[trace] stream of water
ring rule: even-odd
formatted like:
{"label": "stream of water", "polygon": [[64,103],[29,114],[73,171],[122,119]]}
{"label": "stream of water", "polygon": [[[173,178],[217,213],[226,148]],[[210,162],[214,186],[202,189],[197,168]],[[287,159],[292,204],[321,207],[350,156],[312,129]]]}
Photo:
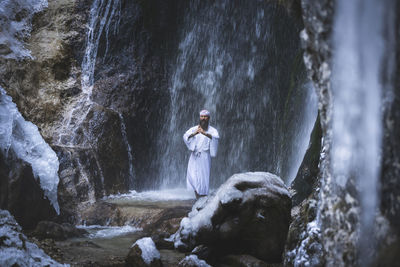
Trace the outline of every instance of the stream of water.
{"label": "stream of water", "polygon": [[382,116],[381,112],[382,98],[385,89],[382,80],[382,66],[385,48],[384,29],[390,10],[391,1],[379,1],[365,0],[352,1],[338,0],[337,5],[337,10],[335,19],[333,39],[334,43],[333,72],[333,133],[332,156],[334,176],[338,185],[344,187],[350,177],[355,178],[359,192],[361,211],[360,224],[360,258],[362,266],[367,266],[371,257],[367,247],[374,247],[373,240],[374,222],[379,201],[380,152],[382,139]]}
{"label": "stream of water", "polygon": [[249,171],[269,171],[280,175],[285,182],[290,183],[295,176],[302,160],[309,141],[309,136],[317,114],[317,103],[313,88],[306,78],[303,66],[298,34],[290,18],[279,20],[279,16],[286,17],[285,10],[277,4],[255,1],[236,3],[224,0],[205,5],[202,1],[191,1],[182,26],[179,50],[170,85],[171,107],[166,125],[160,138],[158,161],[161,165],[155,185],[162,188],[181,186],[185,184],[186,163],[189,154],[182,143],[182,135],[188,128],[198,124],[199,110],[206,108],[211,112],[210,124],[220,132],[220,142],[218,155],[212,162],[211,186],[216,188],[234,173]]}

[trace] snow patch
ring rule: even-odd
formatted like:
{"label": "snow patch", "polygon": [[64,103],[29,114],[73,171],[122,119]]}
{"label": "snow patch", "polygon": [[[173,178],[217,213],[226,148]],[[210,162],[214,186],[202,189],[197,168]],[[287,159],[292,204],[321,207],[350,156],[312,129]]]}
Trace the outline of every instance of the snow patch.
{"label": "snow patch", "polygon": [[160,259],[160,254],[158,250],[157,250],[154,242],[150,237],[146,237],[136,241],[131,247],[133,247],[137,244],[141,250],[142,251],[142,255],[141,255],[143,259],[146,264],[150,264],[154,259]]}
{"label": "snow patch", "polygon": [[32,123],[24,119],[18,110],[16,104],[12,102],[12,98],[6,94],[6,91],[0,86],[0,148],[2,153],[7,157],[10,148],[14,151],[17,157],[22,160],[31,164],[35,179],[39,179],[41,188],[43,189],[45,195],[50,201],[57,213],[60,214],[59,205],[57,199],[57,189],[59,181],[58,171],[59,167],[59,162],[56,154],[44,140],[40,134],[38,128]]}
{"label": "snow patch", "polygon": [[23,267],[38,266],[56,266],[54,267],[62,266],[66,267],[70,265],[59,263],[50,258],[42,249],[38,248],[36,244],[29,242],[25,235],[21,233],[21,228],[7,210],[0,210],[0,240],[3,240],[0,244],[0,266],[19,266]]}
{"label": "snow patch", "polygon": [[186,263],[185,267],[186,266],[190,266],[205,267],[211,267],[210,265],[205,262],[207,261],[202,260],[197,257],[197,255],[191,255],[187,256],[179,263],[180,265]]}

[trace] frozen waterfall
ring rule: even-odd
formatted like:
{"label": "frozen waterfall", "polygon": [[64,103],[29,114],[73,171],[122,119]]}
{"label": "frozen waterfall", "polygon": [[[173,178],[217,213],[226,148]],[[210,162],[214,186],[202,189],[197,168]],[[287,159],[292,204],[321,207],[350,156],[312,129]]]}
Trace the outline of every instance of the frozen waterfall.
{"label": "frozen waterfall", "polygon": [[35,178],[40,180],[40,185],[43,190],[45,195],[49,200],[58,214],[60,211],[57,199],[57,188],[59,181],[58,172],[59,166],[59,162],[56,154],[41,136],[37,127],[30,122],[25,120],[20,113],[15,103],[12,102],[12,98],[6,94],[6,91],[0,86],[0,144],[1,152],[7,157],[9,149],[13,150],[17,157],[31,164],[33,172]]}

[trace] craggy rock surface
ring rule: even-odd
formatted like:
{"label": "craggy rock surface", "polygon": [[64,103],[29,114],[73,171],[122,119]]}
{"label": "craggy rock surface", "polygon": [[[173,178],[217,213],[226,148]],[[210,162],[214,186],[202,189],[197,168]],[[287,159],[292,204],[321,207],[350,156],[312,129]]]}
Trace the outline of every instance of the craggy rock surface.
{"label": "craggy rock surface", "polygon": [[294,180],[291,185],[292,195],[292,205],[295,206],[299,205],[300,203],[314,192],[319,188],[319,182],[318,178],[319,172],[319,167],[321,147],[321,143],[322,133],[319,116],[318,116],[313,129],[310,139],[309,146],[304,156],[303,161]]}
{"label": "craggy rock surface", "polygon": [[387,53],[386,58],[389,64],[395,64],[395,69],[392,75],[387,74],[385,82],[389,83],[389,88],[392,89],[386,92],[384,115],[383,125],[384,129],[382,168],[381,179],[382,185],[381,200],[381,209],[396,230],[399,237],[400,235],[400,203],[399,199],[400,193],[400,185],[399,181],[400,173],[400,95],[400,12],[400,3],[396,2],[394,14],[396,14],[395,23],[394,36],[390,36],[386,38],[394,38],[393,42],[395,47],[395,58],[392,53]]}
{"label": "craggy rock surface", "polygon": [[8,152],[8,156],[7,160],[1,152],[0,155],[0,208],[9,210],[21,226],[25,229],[34,229],[39,221],[54,219],[57,214],[56,213],[49,200],[45,198],[44,193],[33,173],[31,165],[28,163],[16,158],[11,148]]}
{"label": "craggy rock surface", "polygon": [[67,238],[78,237],[82,237],[86,234],[88,234],[86,230],[82,229],[79,229],[72,225],[67,223],[59,224],[49,221],[43,221],[39,222],[33,234],[36,238],[44,239],[48,238],[56,240],[66,240]]}
{"label": "craggy rock surface", "polygon": [[[331,55],[333,50],[331,40],[334,14],[335,0],[329,0],[317,1],[313,0],[302,0],[302,12],[305,29],[301,33],[302,44],[304,51],[304,61],[310,78],[315,86],[319,101],[319,110],[323,139],[319,171],[320,189],[315,190],[312,196],[298,207],[290,232],[287,246],[303,252],[307,263],[311,264],[312,260],[317,266],[323,262],[328,266],[351,266],[356,265],[358,260],[357,249],[359,215],[360,211],[356,187],[354,179],[349,177],[347,184],[343,186],[336,183],[332,173],[331,151],[332,143],[331,135],[332,111],[331,68],[332,68]],[[386,88],[394,88],[393,92],[389,91],[383,92],[384,132],[382,162],[382,194],[381,211],[391,223],[394,229],[389,230],[386,223],[386,219],[378,215],[375,222],[376,226],[376,239],[384,245],[382,250],[390,251],[392,245],[387,246],[397,234],[391,235],[392,231],[397,231],[399,214],[398,201],[393,201],[399,195],[398,178],[398,167],[399,157],[397,152],[399,131],[398,123],[399,119],[398,90],[399,79],[394,79],[385,68],[390,69],[390,63],[395,66],[395,73],[399,73],[399,41],[398,23],[396,23],[396,36],[391,36],[390,30],[386,30],[386,41],[395,43],[395,62],[393,62],[393,55],[388,53],[386,60],[387,64],[382,71],[383,82],[387,84]],[[320,217],[315,228],[309,227],[309,223],[315,222],[315,216],[307,216],[311,204],[316,201],[320,204],[318,210]],[[292,237],[304,232],[307,238],[293,239]],[[324,254],[315,253],[315,248],[322,245]],[[294,265],[293,258],[288,257],[285,263],[289,266]],[[396,22],[399,20],[398,12],[400,5],[396,3]],[[297,248],[291,242],[297,242]],[[393,247],[398,246],[394,243]],[[394,37],[395,41],[390,39]]]}
{"label": "craggy rock surface", "polygon": [[188,216],[182,220],[180,228],[174,237],[176,247],[187,250],[191,250],[199,244],[203,244],[212,250],[218,251],[218,255],[233,253],[249,254],[268,262],[280,262],[290,221],[291,198],[288,191],[280,178],[270,173],[255,172],[234,175],[223,184],[214,195],[207,198],[202,198],[196,202]]}
{"label": "craggy rock surface", "polygon": [[0,265],[3,266],[63,266],[52,259],[33,243],[29,242],[26,236],[22,232],[21,228],[10,213],[5,210],[0,210]]}

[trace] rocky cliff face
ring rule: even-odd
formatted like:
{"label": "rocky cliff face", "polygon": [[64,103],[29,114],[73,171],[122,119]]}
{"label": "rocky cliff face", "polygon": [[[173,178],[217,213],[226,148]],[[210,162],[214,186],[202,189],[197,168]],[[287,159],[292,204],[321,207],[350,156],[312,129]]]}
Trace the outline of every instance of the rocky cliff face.
{"label": "rocky cliff face", "polygon": [[[323,139],[319,169],[320,187],[316,187],[313,194],[301,204],[295,214],[295,220],[291,226],[288,243],[289,250],[293,248],[293,242],[297,242],[297,246],[293,252],[304,254],[303,260],[289,252],[285,261],[286,265],[301,264],[309,263],[315,266],[325,265],[330,266],[353,266],[363,261],[359,256],[369,252],[372,260],[376,264],[387,256],[393,262],[393,254],[387,252],[399,245],[393,241],[392,231],[398,231],[398,225],[393,219],[398,215],[397,206],[393,201],[394,197],[399,195],[398,187],[392,178],[397,172],[394,165],[398,160],[393,148],[397,146],[394,136],[398,135],[396,126],[399,119],[394,104],[397,100],[398,90],[393,88],[397,88],[396,82],[391,75],[393,68],[398,71],[398,52],[391,45],[399,39],[398,30],[395,37],[391,32],[392,23],[385,25],[386,33],[384,42],[389,45],[386,50],[396,54],[396,61],[387,55],[381,75],[385,90],[383,94],[384,118],[384,133],[382,173],[381,177],[382,185],[381,193],[382,197],[381,211],[385,216],[376,215],[374,228],[375,234],[374,240],[385,248],[377,252],[372,247],[360,246],[360,226],[363,222],[360,216],[360,187],[354,177],[347,177],[347,183],[343,184],[334,175],[332,159],[332,116],[333,108],[332,85],[332,57],[333,47],[332,38],[333,20],[335,12],[336,1],[321,1],[303,0],[302,4],[305,29],[301,34],[304,51],[304,60],[310,77],[316,86],[319,102],[319,109]],[[310,226],[313,222],[317,223],[316,233]],[[392,230],[388,230],[387,219],[391,222]],[[294,237],[303,235],[300,241]],[[390,11],[386,10],[386,16],[390,16]],[[318,202],[318,208],[313,207]]]}
{"label": "rocky cliff face", "polygon": [[[128,1],[116,2],[115,10],[120,13],[111,16],[110,21],[105,21],[112,30],[100,31],[98,43],[98,54],[91,55],[96,69],[92,96],[86,98],[82,82],[86,74],[83,64],[87,44],[87,29],[91,21],[91,5],[102,4],[104,2],[79,0],[77,1],[52,1],[39,12],[30,12],[17,4],[11,7],[16,17],[9,17],[10,21],[21,20],[26,24],[26,36],[20,40],[32,57],[19,57],[10,55],[12,48],[4,39],[4,47],[0,61],[0,83],[12,98],[25,118],[38,126],[42,135],[56,152],[60,162],[59,174],[61,183],[59,187],[60,201],[63,216],[73,221],[80,220],[74,216],[78,204],[84,202],[92,202],[105,195],[125,192],[134,186],[132,160],[137,173],[148,171],[150,163],[148,159],[152,152],[149,142],[155,138],[159,124],[164,115],[159,107],[167,105],[165,99],[165,78],[166,69],[164,54],[171,54],[168,42],[173,43],[174,23],[178,20],[176,14],[179,3],[169,5],[160,1],[145,3]],[[167,40],[167,45],[159,40]]]}
{"label": "rocky cliff face", "polygon": [[[55,151],[60,161],[59,177],[60,175],[59,196],[63,218],[77,223],[80,219],[75,214],[79,203],[92,202],[105,195],[125,192],[130,189],[158,187],[160,181],[153,181],[160,164],[155,159],[160,152],[158,139],[165,126],[171,107],[170,91],[172,68],[175,68],[184,17],[183,13],[189,6],[188,1],[93,1],[83,0],[67,1],[59,0],[50,2],[35,12],[27,12],[17,4],[13,9],[16,16],[7,18],[11,21],[22,20],[28,24],[27,33],[20,41],[32,56],[12,57],[5,41],[1,58],[0,82],[25,118],[38,126],[42,135]],[[281,99],[272,103],[284,111],[284,117],[291,122],[287,124],[275,122],[271,125],[284,125],[290,129],[297,121],[295,112],[304,97],[304,91],[295,85],[303,82],[305,75],[297,39],[292,42],[284,42],[286,36],[296,36],[301,24],[299,17],[300,8],[297,1],[284,1],[285,10],[282,6],[268,3],[269,9],[276,10],[285,15],[284,21],[289,20],[290,15],[297,18],[286,25],[274,21],[280,28],[272,33],[277,36],[282,32],[281,38],[275,38],[284,45],[288,45],[296,59],[284,58],[290,81],[281,75],[282,97],[278,90],[272,96],[278,95]],[[284,154],[291,154],[290,149],[283,145],[285,138],[274,135],[277,142],[274,146]],[[284,57],[274,46],[270,53],[278,57]],[[293,95],[297,95],[295,106],[289,101]],[[204,5],[196,2],[194,6],[204,10]],[[266,119],[257,114],[263,126]],[[271,120],[279,117],[270,112]],[[276,158],[273,162],[281,162]]]}

